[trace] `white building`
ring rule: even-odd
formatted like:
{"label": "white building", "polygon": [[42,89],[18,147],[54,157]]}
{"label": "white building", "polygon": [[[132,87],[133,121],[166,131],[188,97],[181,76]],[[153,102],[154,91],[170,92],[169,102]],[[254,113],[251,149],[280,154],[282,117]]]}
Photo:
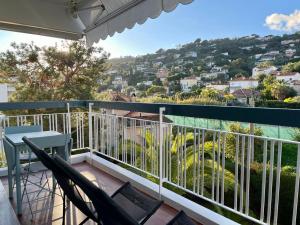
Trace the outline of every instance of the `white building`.
{"label": "white building", "polygon": [[288,57],[293,57],[296,52],[296,49],[288,49],[286,50],[285,51],[285,55]]}
{"label": "white building", "polygon": [[191,76],[189,77],[187,77],[180,80],[180,85],[183,92],[190,92],[192,87],[194,86],[198,86],[199,82],[200,82],[200,78],[199,77]]}
{"label": "white building", "polygon": [[254,46],[261,49],[266,49],[267,45],[268,44],[261,44],[259,45]]}
{"label": "white building", "polygon": [[16,91],[14,86],[10,85],[12,84],[2,83],[4,84],[0,84],[0,102],[8,102],[10,97],[12,94],[12,93]]}
{"label": "white building", "polygon": [[291,82],[289,86],[293,88],[297,93],[298,97],[300,94],[300,81],[299,80],[295,80]]}
{"label": "white building", "polygon": [[197,52],[193,51],[189,51],[191,52],[187,52],[185,55],[186,58],[190,57],[195,58],[197,58]]}
{"label": "white building", "polygon": [[280,73],[276,75],[276,79],[279,80],[284,81],[288,83],[292,83],[294,81],[300,81],[300,73],[298,72],[291,72],[287,73]]}
{"label": "white building", "polygon": [[136,71],[143,72],[148,69],[144,66],[146,65],[140,64],[138,65],[136,65]]}
{"label": "white building", "polygon": [[157,68],[163,65],[163,63],[159,61],[160,62],[157,62],[153,63],[153,66]]}
{"label": "white building", "polygon": [[178,54],[174,54],[173,57],[175,59],[177,59],[182,55]]}
{"label": "white building", "polygon": [[254,78],[261,74],[269,75],[276,71],[277,71],[277,67],[274,66],[262,67],[257,66],[259,67],[254,67],[252,70],[252,77]]}
{"label": "white building", "polygon": [[226,88],[229,88],[229,85],[227,84],[210,84],[205,87],[213,89],[220,91],[225,91]]}
{"label": "white building", "polygon": [[239,89],[252,89],[257,87],[258,85],[258,80],[257,80],[253,78],[240,77],[229,81],[230,94]]}
{"label": "white building", "polygon": [[122,76],[116,76],[114,80],[113,82],[112,80],[112,83],[114,87],[114,88],[123,89],[127,87],[128,87],[128,85],[127,81],[122,79]]}
{"label": "white building", "polygon": [[162,82],[168,77],[169,71],[167,68],[162,68],[158,70],[156,74],[156,77],[160,79]]}

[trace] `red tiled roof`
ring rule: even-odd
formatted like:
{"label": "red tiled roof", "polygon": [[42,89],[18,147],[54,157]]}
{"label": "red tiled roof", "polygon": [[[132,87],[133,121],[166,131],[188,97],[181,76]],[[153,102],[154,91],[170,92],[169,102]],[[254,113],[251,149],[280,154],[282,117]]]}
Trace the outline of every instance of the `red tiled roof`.
{"label": "red tiled roof", "polygon": [[252,89],[239,89],[235,91],[232,94],[237,98],[244,98],[253,97],[257,97],[261,94],[257,91]]}
{"label": "red tiled roof", "polygon": [[132,100],[130,97],[120,93],[111,93],[111,99],[112,101],[127,102],[131,102]]}
{"label": "red tiled roof", "polygon": [[282,73],[278,73],[277,76],[294,76],[300,73],[296,72],[280,72]]}

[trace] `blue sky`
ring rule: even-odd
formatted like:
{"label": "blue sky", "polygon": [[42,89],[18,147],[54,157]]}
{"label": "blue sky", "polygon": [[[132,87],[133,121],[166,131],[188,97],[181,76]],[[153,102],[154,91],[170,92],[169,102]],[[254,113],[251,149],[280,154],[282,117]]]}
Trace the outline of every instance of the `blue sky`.
{"label": "blue sky", "polygon": [[[132,29],[108,38],[104,41],[100,41],[98,45],[103,46],[106,51],[111,52],[112,57],[131,55],[138,55],[155,52],[158,48],[173,48],[177,45],[186,43],[194,40],[198,38],[205,39],[211,39],[227,37],[237,37],[255,33],[260,35],[279,34],[300,31],[300,10],[300,4],[299,0],[195,0],[192,4],[178,6],[176,10],[170,13],[164,13],[158,18],[153,20],[149,19],[144,25],[137,25]],[[34,40],[40,45],[46,44],[50,45],[58,41],[57,39],[36,37],[31,35],[22,35],[10,32],[0,31],[0,43],[5,43],[0,46],[0,51],[7,48],[11,40],[18,42],[30,40]],[[267,16],[272,16],[267,20]]]}

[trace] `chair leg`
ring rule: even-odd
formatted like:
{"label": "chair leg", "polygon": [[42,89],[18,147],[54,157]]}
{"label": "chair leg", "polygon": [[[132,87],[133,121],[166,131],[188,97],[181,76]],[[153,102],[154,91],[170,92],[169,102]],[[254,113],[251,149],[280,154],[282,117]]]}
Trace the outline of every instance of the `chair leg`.
{"label": "chair leg", "polygon": [[63,194],[63,212],[62,225],[65,225],[65,216],[66,212],[65,201],[65,194]]}

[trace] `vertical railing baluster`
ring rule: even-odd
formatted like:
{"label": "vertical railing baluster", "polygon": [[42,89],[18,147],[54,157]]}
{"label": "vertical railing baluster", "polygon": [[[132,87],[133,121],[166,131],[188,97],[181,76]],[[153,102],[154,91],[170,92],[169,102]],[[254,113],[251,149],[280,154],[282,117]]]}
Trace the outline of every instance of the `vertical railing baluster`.
{"label": "vertical railing baluster", "polygon": [[265,199],[266,183],[267,159],[267,151],[268,143],[267,139],[264,139],[263,152],[263,167],[262,184],[261,202],[260,220],[261,221],[263,222],[264,221],[265,203]]}
{"label": "vertical railing baluster", "polygon": [[273,175],[274,157],[274,150],[275,142],[273,139],[271,142],[270,163],[270,170],[269,179],[268,196],[268,201],[267,218],[267,224],[270,224],[271,220],[272,206],[272,193],[273,179]]}
{"label": "vertical railing baluster", "polygon": [[239,164],[239,150],[240,146],[239,142],[240,136],[238,135],[236,135],[236,140],[235,157],[235,177],[234,194],[234,210],[237,210],[238,193],[238,182],[239,172],[238,168]]}
{"label": "vertical railing baluster", "polygon": [[293,207],[292,221],[292,225],[296,225],[297,221],[297,214],[299,193],[299,189],[300,167],[300,144],[298,144],[297,157],[296,177],[295,182],[294,198]]}
{"label": "vertical railing baluster", "polygon": [[277,162],[277,166],[276,171],[277,169],[276,180],[275,196],[274,211],[274,217],[273,224],[276,225],[277,225],[278,215],[278,209],[279,199],[280,183],[281,167],[282,149],[282,143],[280,140],[278,143],[278,149]]}
{"label": "vertical railing baluster", "polygon": [[241,157],[241,164],[240,168],[241,172],[240,185],[240,212],[243,213],[243,211],[244,205],[243,207],[244,201],[244,166],[245,150],[245,135],[242,136],[242,140]]}

